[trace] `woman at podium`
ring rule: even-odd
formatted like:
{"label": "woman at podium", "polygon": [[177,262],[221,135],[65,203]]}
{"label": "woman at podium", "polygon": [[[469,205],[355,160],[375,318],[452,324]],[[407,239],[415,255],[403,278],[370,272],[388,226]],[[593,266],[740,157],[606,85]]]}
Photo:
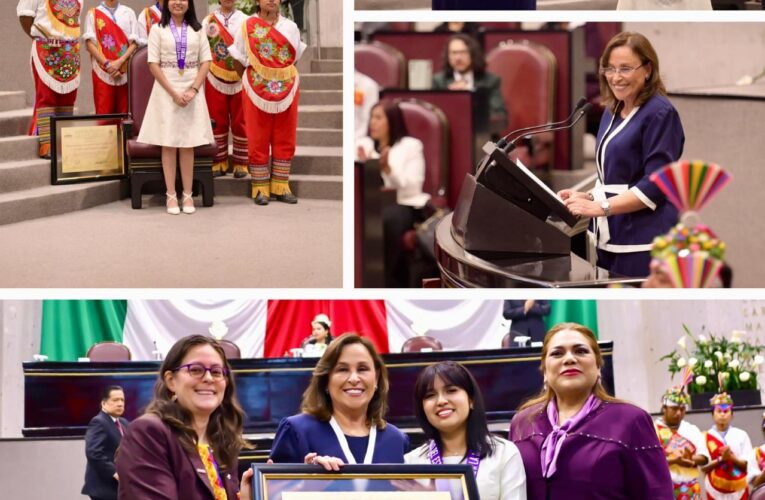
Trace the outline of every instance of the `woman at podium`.
{"label": "woman at podium", "polygon": [[598,179],[594,188],[587,193],[564,189],[559,194],[574,216],[592,218],[588,238],[596,246],[598,266],[623,276],[642,277],[649,275],[650,253],[653,238],[668,231],[678,221],[678,212],[649,178],[651,174],[665,165],[680,159],[685,139],[679,115],[667,97],[659,70],[658,56],[648,40],[642,34],[622,31],[609,41],[600,60],[600,86],[603,103],[606,107],[597,135],[596,160]]}
{"label": "woman at podium", "polygon": [[343,464],[402,463],[409,444],[408,439],[399,429],[384,420],[389,387],[387,373],[384,363],[371,341],[354,333],[345,333],[330,344],[317,364],[310,383],[303,395],[301,413],[284,419],[279,424],[269,457],[276,463],[318,463],[328,470],[340,470]]}

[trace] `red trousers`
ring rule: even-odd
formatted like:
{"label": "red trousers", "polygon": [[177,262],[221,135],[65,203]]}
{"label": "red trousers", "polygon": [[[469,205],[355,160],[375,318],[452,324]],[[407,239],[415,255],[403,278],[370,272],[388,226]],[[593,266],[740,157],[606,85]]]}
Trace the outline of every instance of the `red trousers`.
{"label": "red trousers", "polygon": [[252,194],[253,198],[259,190],[266,196],[271,194],[280,195],[290,191],[288,183],[292,159],[295,153],[296,145],[299,91],[295,95],[293,102],[287,110],[274,114],[265,112],[256,107],[248,97],[243,99],[247,130],[249,171],[252,177]]}
{"label": "red trousers", "polygon": [[128,84],[117,86],[109,85],[102,80],[92,71],[93,90],[95,109],[96,114],[107,114],[128,113]]}
{"label": "red trousers", "polygon": [[76,100],[77,90],[64,94],[58,94],[43,83],[39,77],[35,66],[32,63],[32,70],[35,86],[35,102],[33,115],[28,134],[31,135],[38,135],[40,140],[40,155],[46,154],[49,150],[50,144],[50,116],[71,116],[73,113],[74,104]]}
{"label": "red trousers", "polygon": [[226,173],[228,166],[228,138],[230,129],[233,137],[233,152],[231,157],[234,168],[239,167],[246,168],[248,163],[247,150],[247,135],[242,104],[243,96],[243,91],[230,95],[224,94],[219,91],[208,82],[205,86],[205,96],[209,112],[210,118],[215,120],[215,126],[213,130],[218,149],[213,165],[213,171],[221,170]]}

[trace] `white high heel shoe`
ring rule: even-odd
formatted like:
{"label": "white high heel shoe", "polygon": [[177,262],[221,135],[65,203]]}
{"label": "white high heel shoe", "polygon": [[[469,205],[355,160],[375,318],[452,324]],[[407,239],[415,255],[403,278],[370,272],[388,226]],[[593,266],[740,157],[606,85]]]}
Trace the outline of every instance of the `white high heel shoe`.
{"label": "white high heel shoe", "polygon": [[[184,192],[183,191],[182,205],[183,205],[182,209],[183,213],[187,214],[191,214],[195,213],[196,210],[193,204],[193,202],[192,193],[188,194]],[[192,204],[191,206],[186,206],[185,204],[187,200],[190,200]]]}
{"label": "white high heel shoe", "polygon": [[176,195],[174,194],[166,193],[167,201],[166,199],[166,204],[172,200],[176,202],[176,206],[174,207],[166,206],[166,210],[168,214],[172,215],[176,215],[180,214],[181,210],[178,205],[178,201]]}

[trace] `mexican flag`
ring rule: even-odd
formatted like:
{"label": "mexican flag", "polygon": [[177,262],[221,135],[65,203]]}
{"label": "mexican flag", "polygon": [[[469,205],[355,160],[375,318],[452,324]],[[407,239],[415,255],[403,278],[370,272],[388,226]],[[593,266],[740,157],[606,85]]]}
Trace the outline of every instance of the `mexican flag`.
{"label": "mexican flag", "polygon": [[[437,338],[447,350],[497,349],[509,328],[502,315],[502,300],[391,300],[46,300],[43,304],[41,335],[41,354],[47,355],[50,361],[74,361],[85,356],[90,346],[97,342],[114,341],[127,345],[134,360],[151,360],[163,356],[178,339],[191,334],[200,334],[221,337],[237,344],[245,358],[262,357],[281,357],[289,354],[290,349],[298,347],[311,333],[311,322],[317,314],[326,314],[332,322],[330,332],[334,337],[346,332],[355,332],[371,339],[380,353],[399,352],[406,340],[417,335],[427,335]],[[552,301],[550,320],[554,323],[565,321],[581,322],[597,331],[596,301]]]}

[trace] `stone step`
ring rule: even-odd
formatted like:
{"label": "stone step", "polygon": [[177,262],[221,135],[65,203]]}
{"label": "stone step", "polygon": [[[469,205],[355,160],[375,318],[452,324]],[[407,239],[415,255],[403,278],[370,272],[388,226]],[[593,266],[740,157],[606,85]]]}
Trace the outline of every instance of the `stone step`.
{"label": "stone step", "polygon": [[342,47],[323,47],[319,48],[315,48],[315,58],[318,59],[325,60],[330,59],[341,60],[343,57],[343,51]]}
{"label": "stone step", "polygon": [[342,72],[343,69],[342,64],[342,59],[315,59],[311,61],[311,65],[310,69],[311,73],[333,73]]}
{"label": "stone step", "polygon": [[297,128],[297,144],[301,146],[333,146],[342,147],[342,129],[327,129],[305,128]]}
{"label": "stone step", "polygon": [[39,159],[15,161],[8,161],[0,163],[0,194],[31,189],[50,185],[50,160],[45,160]]}
{"label": "stone step", "polygon": [[0,225],[2,225],[72,212],[115,201],[127,196],[127,181],[115,180],[101,182],[54,186],[47,186],[9,193],[0,194]]}
{"label": "stone step", "polygon": [[[342,175],[303,175],[295,174],[290,176],[290,189],[298,198],[336,200],[342,200]],[[215,178],[215,192],[216,196],[239,196],[248,197],[252,194],[250,189],[251,185],[249,178],[235,179],[230,176]]]}
{"label": "stone step", "polygon": [[298,127],[311,128],[327,128],[342,129],[342,105],[306,105],[299,108],[298,121]]}
{"label": "stone step", "polygon": [[321,74],[304,74],[300,76],[300,86],[301,90],[342,90],[342,73],[323,73]]}
{"label": "stone step", "polygon": [[0,111],[6,111],[22,109],[27,107],[26,94],[24,91],[0,91]]}
{"label": "stone step", "polygon": [[306,104],[309,105],[326,105],[333,104],[342,105],[342,90],[300,90],[299,101],[300,105]]}
{"label": "stone step", "polygon": [[34,136],[22,135],[16,135],[7,137],[0,137],[0,161],[12,161],[36,158],[38,150],[38,138]]}
{"label": "stone step", "polygon": [[27,133],[31,117],[33,112],[33,108],[26,108],[7,111],[0,111],[0,137],[5,137],[23,135]]}

